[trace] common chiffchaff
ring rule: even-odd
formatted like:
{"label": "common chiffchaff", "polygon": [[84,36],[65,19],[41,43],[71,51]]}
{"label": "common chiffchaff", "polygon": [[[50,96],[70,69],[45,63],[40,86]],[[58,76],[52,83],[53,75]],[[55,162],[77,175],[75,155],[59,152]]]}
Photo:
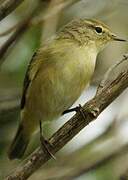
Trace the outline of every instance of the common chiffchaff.
{"label": "common chiffchaff", "polygon": [[119,38],[114,34],[111,31],[104,23],[95,20],[85,19],[77,19],[79,20],[74,20],[68,24],[57,34],[55,38],[49,41],[39,49],[33,57],[28,67],[27,73],[25,78],[24,85],[23,94],[21,102],[21,119],[18,130],[9,150],[9,158],[12,159],[17,158],[21,158],[24,153],[26,148],[33,133],[38,129],[39,125],[39,121],[45,122],[46,121],[51,121],[60,117],[65,110],[69,109],[72,105],[78,98],[89,83],[93,74],[96,62],[97,55],[109,42],[114,41],[126,41]]}

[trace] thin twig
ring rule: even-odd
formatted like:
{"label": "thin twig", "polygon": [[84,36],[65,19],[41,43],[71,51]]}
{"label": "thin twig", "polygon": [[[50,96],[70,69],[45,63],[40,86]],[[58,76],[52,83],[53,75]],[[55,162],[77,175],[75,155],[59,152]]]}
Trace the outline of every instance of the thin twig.
{"label": "thin twig", "polygon": [[97,89],[97,90],[96,94],[100,93],[107,84],[108,79],[110,78],[111,74],[114,70],[115,69],[121,64],[125,61],[127,61],[128,59],[128,54],[126,54],[122,57],[124,58],[118,61],[114,64],[111,66],[110,67],[105,74],[102,80]]}
{"label": "thin twig", "polygon": [[12,31],[16,28],[16,29],[13,33],[9,38],[3,45],[0,49],[0,67],[1,65],[4,61],[5,60],[4,57],[8,49],[16,39],[22,35],[30,26],[35,25],[41,24],[46,20],[59,12],[63,9],[67,7],[68,6],[69,6],[78,1],[81,1],[79,0],[69,0],[71,1],[66,0],[66,1],[56,5],[50,13],[46,13],[42,18],[41,16],[41,19],[36,18],[31,21],[32,18],[34,13],[36,12],[37,8],[34,8],[36,9],[32,12],[33,13],[28,16],[30,17],[28,17],[24,20],[13,27],[12,27],[6,31],[2,33],[5,34],[10,33]]}
{"label": "thin twig", "polygon": [[[1,117],[4,115],[8,114],[12,112],[15,112],[16,109],[17,111],[20,107],[20,98],[18,97],[13,97],[13,99],[9,100],[5,100],[4,102],[0,102],[0,117]],[[0,122],[2,122],[2,117],[0,120]]]}
{"label": "thin twig", "polygon": [[[61,11],[61,9],[52,16],[49,17],[49,19],[45,19],[43,23],[43,29],[42,33],[41,42],[43,42],[49,37],[50,37],[56,33],[57,27],[60,17],[60,13],[61,13],[63,9]],[[61,1],[55,0],[52,1],[51,0],[47,9],[46,14],[51,14],[52,9],[56,7],[57,6],[58,6],[64,2],[66,0],[59,0]]]}
{"label": "thin twig", "polygon": [[4,19],[7,15],[8,15],[20,5],[24,0],[5,0],[1,3],[3,4],[0,4],[0,20]]}
{"label": "thin twig", "polygon": [[4,57],[7,51],[16,40],[20,37],[21,37],[22,34],[27,30],[29,26],[29,22],[37,11],[39,7],[38,5],[37,7],[35,7],[33,11],[28,15],[28,17],[21,22],[20,23],[18,27],[17,28],[13,33],[8,39],[2,46],[0,49],[0,67],[1,65],[4,61],[5,60]]}
{"label": "thin twig", "polygon": [[[126,71],[122,73],[121,72],[119,76],[104,89],[101,93],[97,95],[91,100],[83,106],[83,113],[85,113],[86,118],[86,122],[82,115],[78,113],[74,116],[59,129],[49,140],[49,141],[52,146],[52,153],[54,154],[58,151],[77,134],[86,126],[91,122],[96,119],[101,112],[114,100],[128,87],[128,71]],[[14,171],[8,176],[7,175],[6,180],[24,180],[26,179],[33,173],[42,165],[44,164],[51,158],[48,153],[43,152],[41,148],[38,148],[28,159],[24,161],[24,166],[23,164]]]}
{"label": "thin twig", "polygon": [[20,22],[18,23],[13,26],[9,28],[3,32],[0,33],[0,37],[2,37],[8,35],[15,30],[16,30],[17,27],[20,27],[18,26],[22,23]]}
{"label": "thin twig", "polygon": [[[50,12],[49,14],[49,12],[44,15],[40,17],[41,16],[33,18],[29,23],[28,26],[35,26],[41,24],[48,19],[62,11],[64,9],[71,6],[72,5],[77,2],[81,0],[67,0],[65,1],[54,6],[54,7]],[[17,24],[11,27],[7,30],[3,32],[0,33],[0,37],[5,36],[12,32],[16,29],[18,28],[21,23],[22,22],[18,22]]]}
{"label": "thin twig", "polygon": [[62,10],[64,10],[64,9],[69,7],[74,4],[82,0],[65,0],[64,2],[60,3],[55,6],[54,7],[51,11],[50,13],[46,13],[46,14],[42,16],[44,17],[35,18],[35,21],[34,19],[29,23],[32,25],[36,25],[41,24],[46,20],[50,18],[58,13]]}

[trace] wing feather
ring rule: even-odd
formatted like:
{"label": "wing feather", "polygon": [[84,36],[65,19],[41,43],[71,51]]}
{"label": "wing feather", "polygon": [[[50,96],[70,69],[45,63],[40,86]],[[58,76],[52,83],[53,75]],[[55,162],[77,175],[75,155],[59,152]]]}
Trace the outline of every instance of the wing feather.
{"label": "wing feather", "polygon": [[[23,87],[23,91],[21,101],[21,106],[20,106],[22,110],[24,108],[26,100],[26,94],[29,86],[32,80],[32,77],[30,77],[31,64],[35,61],[35,58],[37,53],[35,51],[34,55],[33,55],[31,60],[28,66],[24,80]],[[35,72],[34,76],[36,74]]]}

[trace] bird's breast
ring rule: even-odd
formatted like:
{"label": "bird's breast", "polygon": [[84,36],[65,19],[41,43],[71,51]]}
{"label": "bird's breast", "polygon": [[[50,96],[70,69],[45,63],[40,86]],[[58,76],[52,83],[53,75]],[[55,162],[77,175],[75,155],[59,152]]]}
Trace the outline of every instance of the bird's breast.
{"label": "bird's breast", "polygon": [[[42,54],[40,58],[44,60],[41,65],[36,77],[31,85],[29,89],[27,103],[26,108],[28,113],[33,112],[33,116],[35,119],[39,119],[39,117],[44,120],[51,120],[55,119],[61,115],[63,111],[69,108],[78,99],[82,92],[86,87],[89,83],[92,76],[94,70],[96,57],[96,53],[86,48],[82,48],[78,46],[67,45],[59,44],[59,46],[55,45],[50,49]],[[44,54],[47,53],[47,59],[45,59]]]}
{"label": "bird's breast", "polygon": [[54,60],[55,60],[53,65],[47,67],[46,70],[47,68],[45,75],[43,75],[43,77],[47,76],[46,80],[45,85],[45,87],[43,82],[42,87],[42,96],[44,96],[44,88],[47,89],[46,92],[49,100],[45,100],[48,101],[49,112],[61,113],[66,109],[70,107],[78,98],[89,83],[91,78],[94,71],[96,57],[96,53],[94,52],[89,52],[88,50],[81,48],[70,47],[65,51],[60,52],[62,53],[56,55]]}

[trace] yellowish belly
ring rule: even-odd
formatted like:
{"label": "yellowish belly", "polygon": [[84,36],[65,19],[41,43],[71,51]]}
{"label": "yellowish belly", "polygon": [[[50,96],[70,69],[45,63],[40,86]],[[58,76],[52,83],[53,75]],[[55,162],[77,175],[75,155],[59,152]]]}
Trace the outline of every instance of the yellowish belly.
{"label": "yellowish belly", "polygon": [[49,60],[44,62],[41,67],[39,71],[30,88],[29,87],[28,99],[26,103],[26,111],[28,115],[29,113],[31,117],[36,120],[42,119],[43,121],[47,121],[52,120],[57,118],[76,101],[81,94],[84,89],[86,88],[90,81],[92,75],[94,71],[96,55],[96,53],[95,53],[91,55],[90,54],[87,48],[86,53],[85,50],[75,49],[74,50],[74,46],[72,52],[71,49],[72,48],[64,50],[67,51],[60,54],[57,51],[57,54],[52,54],[53,55],[48,58],[53,58]]}
{"label": "yellowish belly", "polygon": [[90,70],[86,64],[79,64],[78,62],[75,64],[69,63],[62,68],[63,69],[58,69],[58,67],[53,68],[53,67],[46,69],[46,70],[45,74],[44,72],[41,77],[45,77],[43,83],[42,81],[41,90],[41,94],[42,104],[40,104],[42,115],[42,117],[46,117],[43,119],[51,119],[54,117],[60,116],[64,110],[68,109],[78,98],[89,83],[92,75],[93,73],[94,68]]}

